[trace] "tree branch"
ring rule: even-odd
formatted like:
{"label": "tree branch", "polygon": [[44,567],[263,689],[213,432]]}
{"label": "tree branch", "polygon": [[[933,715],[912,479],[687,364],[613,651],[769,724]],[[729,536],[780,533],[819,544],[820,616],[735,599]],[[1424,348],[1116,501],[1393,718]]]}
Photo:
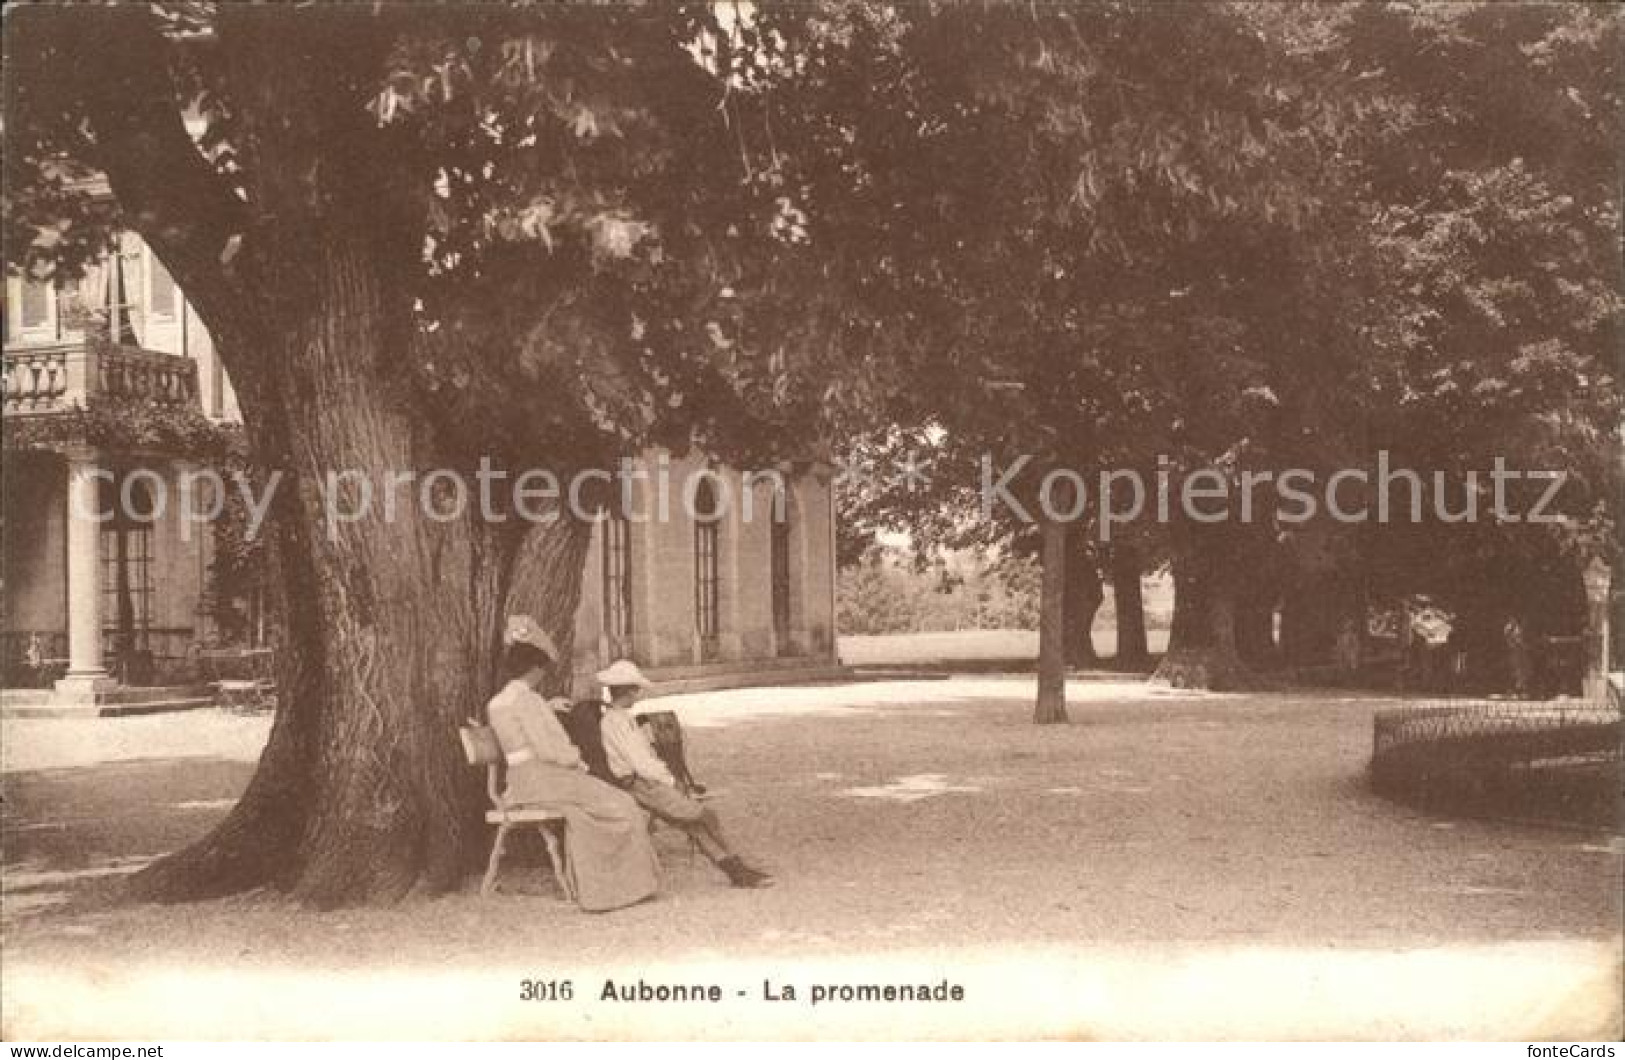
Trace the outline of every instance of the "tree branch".
{"label": "tree branch", "polygon": [[93,163],[106,175],[128,221],[165,264],[218,341],[254,330],[257,303],[231,263],[247,225],[247,209],[199,150],[185,125],[171,77],[169,47],[148,7],[114,4],[107,7],[53,10],[53,17],[74,19],[76,83],[93,138]]}

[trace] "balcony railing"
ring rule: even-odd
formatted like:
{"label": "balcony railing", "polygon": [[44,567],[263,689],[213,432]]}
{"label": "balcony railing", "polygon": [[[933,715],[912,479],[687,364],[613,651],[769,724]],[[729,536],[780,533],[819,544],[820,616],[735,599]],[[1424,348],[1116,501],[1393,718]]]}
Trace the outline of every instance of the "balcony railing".
{"label": "balcony railing", "polygon": [[91,395],[179,404],[198,404],[197,364],[190,358],[132,347],[77,344],[9,349],[4,352],[4,411],[8,416],[59,412],[82,405]]}

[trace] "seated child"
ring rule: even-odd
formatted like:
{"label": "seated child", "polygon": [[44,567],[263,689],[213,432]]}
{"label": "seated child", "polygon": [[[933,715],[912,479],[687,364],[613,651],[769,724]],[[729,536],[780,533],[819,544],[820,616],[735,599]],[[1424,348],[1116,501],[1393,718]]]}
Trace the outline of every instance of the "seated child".
{"label": "seated child", "polygon": [[715,811],[681,791],[666,764],[657,756],[630,710],[650,683],[634,663],[622,659],[594,676],[609,694],[601,723],[602,742],[611,775],[645,810],[691,835],[706,856],[724,872],[734,887],[756,888],[772,886],[772,876],[748,865],[732,852],[724,837]]}

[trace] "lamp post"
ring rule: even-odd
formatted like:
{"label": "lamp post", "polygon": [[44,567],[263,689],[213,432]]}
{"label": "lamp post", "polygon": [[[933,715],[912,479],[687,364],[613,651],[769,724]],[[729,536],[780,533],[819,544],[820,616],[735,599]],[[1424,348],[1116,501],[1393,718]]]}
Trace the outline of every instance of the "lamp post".
{"label": "lamp post", "polygon": [[1583,693],[1587,700],[1606,701],[1609,664],[1609,603],[1611,579],[1611,568],[1600,558],[1594,556],[1582,575],[1588,602],[1585,673]]}

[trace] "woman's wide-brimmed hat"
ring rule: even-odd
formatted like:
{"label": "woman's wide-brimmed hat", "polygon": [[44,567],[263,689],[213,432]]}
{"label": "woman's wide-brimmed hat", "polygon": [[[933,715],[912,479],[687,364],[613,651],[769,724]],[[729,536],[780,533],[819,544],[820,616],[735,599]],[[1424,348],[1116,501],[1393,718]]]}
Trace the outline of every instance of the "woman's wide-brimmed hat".
{"label": "woman's wide-brimmed hat", "polygon": [[509,617],[503,636],[504,645],[526,644],[536,648],[546,654],[551,661],[556,663],[559,658],[558,649],[550,637],[533,618],[527,615],[514,615]]}
{"label": "woman's wide-brimmed hat", "polygon": [[623,659],[616,661],[606,668],[594,674],[595,680],[606,688],[630,687],[649,688],[652,683],[632,661]]}

